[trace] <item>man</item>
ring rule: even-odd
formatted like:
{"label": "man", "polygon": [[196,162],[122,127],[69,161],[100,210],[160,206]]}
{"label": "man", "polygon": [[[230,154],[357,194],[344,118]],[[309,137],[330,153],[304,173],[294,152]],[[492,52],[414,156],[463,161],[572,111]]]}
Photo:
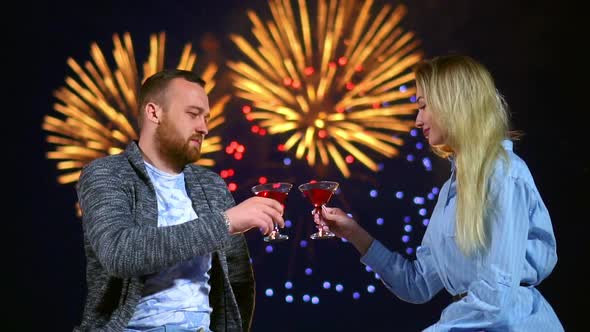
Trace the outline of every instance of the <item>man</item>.
{"label": "man", "polygon": [[140,89],[139,142],[131,142],[123,153],[95,160],[83,169],[79,182],[78,193],[82,211],[87,263],[87,297],[81,324],[75,331],[249,331],[254,307],[254,280],[247,247],[243,233],[252,228],[258,228],[265,233],[271,232],[274,223],[284,226],[281,204],[271,199],[253,197],[236,206],[224,182],[217,174],[193,164],[200,156],[201,145],[206,134],[210,110],[203,81],[192,72],[179,70],[161,71],[147,79]]}

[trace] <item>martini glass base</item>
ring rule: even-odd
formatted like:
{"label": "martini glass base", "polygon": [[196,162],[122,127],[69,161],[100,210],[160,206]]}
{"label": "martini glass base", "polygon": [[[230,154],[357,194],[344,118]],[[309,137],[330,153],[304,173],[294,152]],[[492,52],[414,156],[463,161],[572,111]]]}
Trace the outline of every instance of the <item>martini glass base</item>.
{"label": "martini glass base", "polygon": [[264,241],[267,242],[281,242],[289,239],[289,237],[287,235],[278,233],[279,232],[273,231],[268,236],[264,237]]}
{"label": "martini glass base", "polygon": [[329,231],[319,231],[321,232],[317,232],[310,235],[310,238],[316,240],[327,239],[334,238],[335,236],[335,234]]}

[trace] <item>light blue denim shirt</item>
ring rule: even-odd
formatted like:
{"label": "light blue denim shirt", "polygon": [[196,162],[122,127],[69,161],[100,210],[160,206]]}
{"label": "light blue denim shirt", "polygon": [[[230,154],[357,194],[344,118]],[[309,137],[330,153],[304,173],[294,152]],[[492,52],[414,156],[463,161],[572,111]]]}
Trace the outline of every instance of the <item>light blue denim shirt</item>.
{"label": "light blue denim shirt", "polygon": [[[187,261],[181,262],[159,273],[149,276],[146,280],[142,298],[139,302],[135,312],[128,325],[126,331],[144,331],[154,327],[163,326],[195,330],[199,328],[203,331],[209,331],[211,308],[209,304],[210,285],[208,283],[211,264],[211,254],[203,256],[198,256]],[[198,218],[186,191],[184,173],[173,175],[161,171],[146,162],[146,169],[155,188],[158,207],[158,227],[165,227],[180,224]]]}
{"label": "light blue denim shirt", "polygon": [[497,161],[489,183],[489,208],[486,221],[491,228],[491,240],[489,251],[482,256],[465,257],[459,250],[455,240],[456,182],[454,166],[451,175],[442,188],[420,247],[416,248],[416,260],[410,260],[398,253],[388,250],[376,239],[361,260],[379,274],[386,287],[403,300],[414,303],[422,303],[428,301],[444,287],[452,295],[468,292],[462,299],[447,306],[442,313],[439,321],[424,331],[479,330],[523,331],[563,331],[563,327],[550,305],[535,287],[550,274],[557,262],[556,245],[550,217],[525,162],[512,152],[512,142],[506,140],[502,143],[508,155],[508,164],[502,157]]}

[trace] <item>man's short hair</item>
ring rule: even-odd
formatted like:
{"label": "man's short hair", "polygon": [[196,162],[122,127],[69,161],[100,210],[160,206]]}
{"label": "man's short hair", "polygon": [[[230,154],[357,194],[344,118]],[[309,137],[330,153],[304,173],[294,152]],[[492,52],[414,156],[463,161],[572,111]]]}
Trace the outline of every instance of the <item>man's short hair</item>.
{"label": "man's short hair", "polygon": [[155,102],[161,105],[165,105],[166,103],[165,93],[169,84],[173,79],[182,78],[190,82],[196,83],[203,87],[205,86],[205,81],[195,73],[191,71],[176,69],[167,69],[156,73],[145,80],[140,89],[139,96],[139,108],[138,121],[139,129],[141,129],[143,124],[143,110],[148,102]]}

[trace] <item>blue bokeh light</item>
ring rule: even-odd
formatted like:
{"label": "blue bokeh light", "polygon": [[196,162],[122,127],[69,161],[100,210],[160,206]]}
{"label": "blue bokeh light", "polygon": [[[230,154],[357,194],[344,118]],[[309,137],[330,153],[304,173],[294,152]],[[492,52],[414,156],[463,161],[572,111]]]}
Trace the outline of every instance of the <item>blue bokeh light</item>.
{"label": "blue bokeh light", "polygon": [[432,164],[431,160],[427,157],[424,157],[422,160],[422,164],[423,164],[426,170],[431,171],[432,169]]}

